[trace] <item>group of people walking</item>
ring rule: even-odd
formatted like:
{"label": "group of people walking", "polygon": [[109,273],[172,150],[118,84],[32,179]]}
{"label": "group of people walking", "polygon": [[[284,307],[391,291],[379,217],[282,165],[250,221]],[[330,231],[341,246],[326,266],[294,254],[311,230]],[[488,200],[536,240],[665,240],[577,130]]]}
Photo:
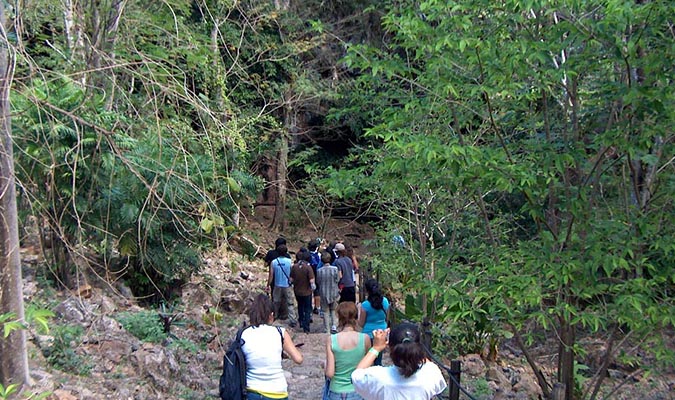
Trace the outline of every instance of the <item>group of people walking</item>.
{"label": "group of people walking", "polygon": [[[326,383],[322,399],[332,400],[369,399],[429,399],[445,390],[446,383],[438,367],[427,359],[420,341],[420,334],[416,324],[404,323],[388,328],[389,300],[383,295],[378,282],[374,278],[365,281],[366,299],[357,304],[355,290],[358,265],[343,243],[332,243],[325,251],[319,251],[311,242],[307,248],[296,253],[296,261],[292,262],[284,239],[280,238],[265,259],[269,266],[268,290],[272,292],[272,299],[266,294],[258,294],[249,312],[251,329],[244,330],[242,349],[246,357],[248,399],[288,399],[288,389],[281,365],[283,351],[296,363],[302,363],[303,356],[293,342],[290,332],[298,324],[305,333],[309,333],[309,322],[314,312],[324,317],[326,359],[325,366]],[[288,309],[289,328],[273,326],[284,304]],[[382,353],[388,350],[393,366],[382,366]],[[311,260],[316,252],[320,255],[320,263]]]}
{"label": "group of people walking", "polygon": [[323,250],[319,249],[320,242],[315,240],[310,242],[307,247],[302,247],[295,255],[295,262],[292,262],[285,238],[278,238],[275,243],[275,248],[267,253],[264,260],[269,267],[267,288],[271,293],[277,319],[287,319],[291,328],[295,328],[298,324],[305,333],[309,333],[312,313],[324,318],[326,332],[336,333],[337,320],[335,312],[338,303],[347,301],[356,302],[356,277],[358,273],[358,262],[351,248],[341,242],[332,242]]}

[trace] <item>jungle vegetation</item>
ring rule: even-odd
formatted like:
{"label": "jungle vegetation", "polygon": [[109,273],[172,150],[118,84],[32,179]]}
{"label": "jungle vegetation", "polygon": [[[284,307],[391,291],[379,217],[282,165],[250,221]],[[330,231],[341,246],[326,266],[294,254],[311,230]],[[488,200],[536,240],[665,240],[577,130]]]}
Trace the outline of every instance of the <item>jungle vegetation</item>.
{"label": "jungle vegetation", "polygon": [[[3,185],[14,175],[16,194],[2,190],[3,217],[12,210],[4,205],[15,200],[18,226],[38,228],[48,262],[45,273],[64,288],[75,284],[83,267],[113,282],[122,279],[140,296],[152,301],[170,296],[170,288],[200,269],[202,251],[225,242],[240,230],[240,212],[256,203],[275,206],[273,229],[284,231],[291,209],[307,212],[321,234],[321,221],[332,214],[367,220],[379,230],[370,263],[386,286],[408,295],[405,316],[432,323],[436,346],[454,355],[488,347],[493,359],[501,339],[514,340],[530,363],[546,398],[562,385],[565,399],[593,399],[617,389],[603,386],[608,366],[616,360],[642,368],[634,346],[646,346],[663,362],[674,359],[664,342],[674,325],[675,253],[674,77],[675,53],[675,10],[668,0],[466,0],[462,1],[410,0],[175,0],[167,1],[101,0],[91,1],[19,0],[4,3],[2,88],[8,89],[2,128],[14,152],[3,152]],[[556,377],[545,376],[528,350],[534,343],[554,338],[558,364]],[[605,339],[606,351],[598,365],[584,365],[584,338],[590,334]],[[10,247],[3,248],[2,279],[17,274]],[[20,311],[3,284],[1,314]],[[2,384],[24,379],[2,363]]]}

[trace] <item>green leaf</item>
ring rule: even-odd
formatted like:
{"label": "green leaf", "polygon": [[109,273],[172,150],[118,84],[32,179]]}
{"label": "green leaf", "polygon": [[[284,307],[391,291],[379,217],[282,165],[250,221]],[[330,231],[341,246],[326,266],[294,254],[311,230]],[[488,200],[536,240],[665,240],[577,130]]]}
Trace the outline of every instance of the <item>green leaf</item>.
{"label": "green leaf", "polygon": [[49,333],[49,325],[50,319],[56,315],[50,310],[37,308],[31,305],[31,306],[26,307],[25,313],[27,322],[33,324],[33,323],[38,325],[38,329],[42,332]]}
{"label": "green leaf", "polygon": [[200,224],[200,227],[205,233],[210,234],[212,231],[215,224],[213,220],[208,218],[203,218]]}
{"label": "green leaf", "polygon": [[5,338],[7,338],[12,332],[18,330],[23,329],[26,327],[19,321],[9,321],[3,323],[3,333]]}
{"label": "green leaf", "polygon": [[231,177],[227,176],[226,179],[229,189],[232,193],[239,193],[241,192],[241,188],[238,182]]}

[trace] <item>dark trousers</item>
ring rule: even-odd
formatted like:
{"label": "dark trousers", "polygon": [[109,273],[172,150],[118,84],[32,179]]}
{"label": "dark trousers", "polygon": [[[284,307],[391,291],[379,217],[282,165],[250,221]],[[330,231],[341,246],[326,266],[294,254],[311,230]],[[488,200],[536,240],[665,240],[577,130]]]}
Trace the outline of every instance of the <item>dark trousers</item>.
{"label": "dark trousers", "polygon": [[308,332],[310,331],[310,322],[312,311],[312,294],[305,296],[300,296],[296,295],[296,299],[298,304],[298,316],[300,327],[302,327],[303,331]]}
{"label": "dark trousers", "polygon": [[340,296],[339,303],[346,302],[355,302],[356,300],[355,291],[355,287],[345,287],[340,291]]}

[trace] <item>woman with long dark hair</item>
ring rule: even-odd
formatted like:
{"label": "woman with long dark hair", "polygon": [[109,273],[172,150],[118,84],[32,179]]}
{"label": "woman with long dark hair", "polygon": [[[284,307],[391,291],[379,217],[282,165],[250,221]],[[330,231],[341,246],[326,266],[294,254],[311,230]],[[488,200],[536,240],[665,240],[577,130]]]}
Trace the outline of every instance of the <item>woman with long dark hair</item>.
{"label": "woman with long dark hair", "polygon": [[[416,325],[409,323],[402,323],[389,330],[375,329],[373,346],[360,361],[351,377],[356,392],[366,400],[428,400],[442,392],[448,386],[440,370],[434,363],[427,359],[425,351],[420,342],[420,334]],[[372,366],[375,359],[388,345],[393,366]]]}
{"label": "woman with long dark hair", "polygon": [[[359,304],[359,324],[362,328],[362,332],[368,334],[373,341],[373,331],[387,328],[387,321],[389,306],[389,300],[382,294],[379,283],[376,280],[371,278],[365,282],[365,287],[367,295],[367,300]],[[374,365],[382,365],[382,355],[380,354],[375,361]]]}
{"label": "woman with long dark hair", "polygon": [[247,369],[246,374],[247,382],[248,400],[288,399],[288,386],[281,364],[283,350],[287,353],[290,359],[299,364],[303,362],[303,356],[296,347],[287,331],[283,328],[272,325],[274,319],[273,304],[267,295],[259,293],[249,310],[250,327],[243,330],[241,337],[244,342],[242,349],[245,355]]}

